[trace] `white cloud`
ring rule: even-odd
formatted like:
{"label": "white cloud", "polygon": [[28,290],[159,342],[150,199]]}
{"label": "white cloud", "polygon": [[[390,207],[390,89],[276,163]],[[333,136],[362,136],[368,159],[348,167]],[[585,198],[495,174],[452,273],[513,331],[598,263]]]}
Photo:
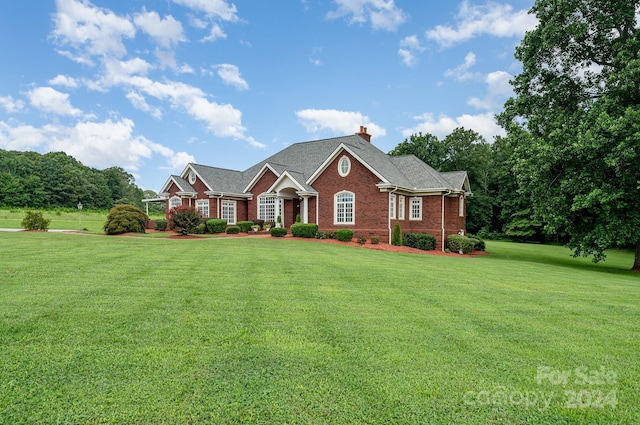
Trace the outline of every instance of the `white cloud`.
{"label": "white cloud", "polygon": [[222,79],[225,84],[233,86],[241,90],[247,90],[249,87],[248,83],[241,77],[239,69],[237,66],[229,64],[221,64],[215,66],[218,76]]}
{"label": "white cloud", "polygon": [[497,37],[522,37],[526,31],[531,30],[537,25],[537,18],[533,15],[529,15],[527,10],[513,11],[513,6],[506,4],[500,4],[490,1],[483,5],[472,5],[466,0],[462,2],[456,17],[457,27],[439,25],[425,33],[427,38],[435,41],[442,47],[448,47],[484,34],[488,34]]}
{"label": "white cloud", "polygon": [[24,102],[19,99],[15,100],[13,97],[9,96],[4,97],[0,95],[0,106],[8,113],[14,113],[19,111],[24,108]]}
{"label": "white cloud", "polygon": [[230,4],[224,0],[173,0],[173,2],[192,9],[196,11],[205,13],[209,17],[231,22],[235,22],[239,20],[236,7],[234,4]]}
{"label": "white cloud", "polygon": [[495,119],[494,113],[488,113],[472,115],[468,114],[464,114],[454,118],[446,115],[442,114],[437,118],[431,113],[427,113],[414,117],[415,120],[420,122],[416,126],[402,131],[403,136],[408,137],[419,132],[432,134],[440,138],[443,138],[450,134],[455,128],[460,127],[473,130],[483,136],[487,141],[492,142],[496,135],[504,136],[505,132],[497,123]]}
{"label": "white cloud", "polygon": [[341,135],[350,134],[355,134],[361,126],[367,127],[368,133],[375,137],[386,135],[386,130],[380,126],[372,122],[369,117],[364,115],[359,112],[343,111],[332,109],[326,109],[322,110],[316,109],[306,109],[295,112],[301,123],[308,132],[315,133],[319,131],[327,130],[333,134]]}
{"label": "white cloud", "polygon": [[54,85],[67,87],[71,88],[75,88],[79,86],[79,85],[78,81],[74,78],[63,75],[58,75],[52,79],[49,80],[49,84]]}
{"label": "white cloud", "polygon": [[40,110],[59,115],[66,115],[76,117],[82,115],[82,111],[73,107],[69,101],[69,95],[58,91],[50,87],[39,87],[32,90],[27,93],[31,105]]}
{"label": "white cloud", "polygon": [[162,119],[162,112],[159,108],[155,108],[149,105],[144,97],[138,93],[134,92],[130,92],[126,94],[126,97],[136,109],[146,112],[150,113],[154,118],[158,119]]}
{"label": "white cloud", "polygon": [[134,17],[135,24],[152,38],[162,47],[167,49],[172,47],[183,41],[186,41],[181,23],[169,15],[162,20],[157,12],[142,10],[144,11]]}
{"label": "white cloud", "polygon": [[34,150],[45,143],[47,139],[46,135],[39,129],[29,125],[21,125],[13,126],[0,120],[0,148],[7,150],[20,150],[18,151]]}
{"label": "white cloud", "polygon": [[327,18],[332,19],[346,17],[350,17],[348,22],[363,24],[370,20],[373,30],[381,30],[394,31],[408,19],[405,12],[394,4],[394,0],[334,0],[338,7],[337,10],[328,13]]}
{"label": "white cloud", "polygon": [[210,34],[199,41],[203,42],[210,41],[214,41],[218,39],[226,39],[227,37],[226,33],[224,31],[219,25],[214,23],[211,27]]}
{"label": "white cloud", "polygon": [[476,62],[476,56],[473,52],[469,52],[465,57],[464,63],[453,69],[449,69],[445,72],[445,76],[454,78],[456,81],[463,82],[474,78],[478,74],[474,74],[468,71]]}
{"label": "white cloud", "polygon": [[425,49],[420,43],[416,35],[412,35],[406,37],[400,41],[400,47],[397,54],[401,57],[403,64],[410,67],[414,66],[417,62],[416,53],[425,51]]}
{"label": "white cloud", "polygon": [[488,87],[487,90],[487,95],[482,99],[475,97],[470,99],[467,103],[479,109],[483,109],[493,111],[501,107],[504,103],[504,102],[513,92],[512,88],[509,82],[512,76],[508,73],[504,71],[495,71],[486,76],[485,81]]}
{"label": "white cloud", "polygon": [[[126,49],[123,43],[123,38],[133,38],[136,31],[134,25],[126,18],[118,16],[111,11],[96,7],[87,1],[67,0],[56,0],[57,11],[54,16],[55,27],[53,31],[54,38],[63,45],[68,44],[79,49],[84,48],[89,55],[110,55],[121,57],[126,54]],[[88,61],[85,58],[78,61]],[[86,55],[80,54],[81,58]]]}

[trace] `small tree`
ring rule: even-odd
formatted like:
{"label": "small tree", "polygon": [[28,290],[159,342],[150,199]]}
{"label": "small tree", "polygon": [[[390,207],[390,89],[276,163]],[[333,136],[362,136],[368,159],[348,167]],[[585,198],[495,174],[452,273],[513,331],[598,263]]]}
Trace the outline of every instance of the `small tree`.
{"label": "small tree", "polygon": [[115,205],[109,212],[103,228],[104,232],[110,235],[130,232],[145,233],[145,225],[148,217],[142,210],[132,205],[124,204]]}
{"label": "small tree", "polygon": [[48,229],[51,219],[47,219],[43,217],[43,213],[41,212],[27,211],[20,225],[25,229],[30,230],[35,230],[48,231]]}
{"label": "small tree", "polygon": [[402,246],[402,234],[401,232],[400,223],[396,222],[394,226],[394,231],[393,229],[391,244],[395,246]]}
{"label": "small tree", "polygon": [[171,227],[178,233],[182,235],[187,235],[194,232],[197,226],[201,224],[202,218],[199,211],[192,207],[180,206],[171,209],[169,213],[169,222],[171,223]]}

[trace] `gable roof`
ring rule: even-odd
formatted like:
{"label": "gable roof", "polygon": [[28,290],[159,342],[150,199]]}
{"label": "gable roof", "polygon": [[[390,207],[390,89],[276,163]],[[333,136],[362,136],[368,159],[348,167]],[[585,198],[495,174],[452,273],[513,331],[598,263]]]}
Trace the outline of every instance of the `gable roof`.
{"label": "gable roof", "polygon": [[[275,173],[278,178],[286,174],[308,193],[314,192],[313,182],[335,158],[344,151],[348,152],[381,179],[380,188],[398,187],[410,192],[469,191],[467,174],[463,171],[440,173],[413,155],[395,157],[388,155],[358,135],[340,137],[296,143],[289,146],[247,169],[242,172],[197,164],[189,164],[185,169],[184,176],[190,166],[213,192],[235,194],[249,193],[256,182],[267,169]],[[185,179],[180,178],[182,182],[188,184]]]}

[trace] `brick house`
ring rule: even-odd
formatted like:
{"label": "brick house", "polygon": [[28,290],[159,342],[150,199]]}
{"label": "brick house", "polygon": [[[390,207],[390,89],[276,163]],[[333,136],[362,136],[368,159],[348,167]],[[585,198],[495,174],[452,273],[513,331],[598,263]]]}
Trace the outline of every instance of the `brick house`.
{"label": "brick house", "polygon": [[463,171],[440,173],[414,156],[389,156],[373,145],[365,127],[361,127],[359,132],[354,135],[293,144],[244,171],[238,171],[189,163],[180,175],[171,175],[162,188],[160,196],[166,200],[167,210],[177,206],[191,206],[197,208],[204,217],[226,218],[230,225],[240,221],[259,219],[274,222],[281,216],[283,226],[289,227],[300,213],[302,222],[318,224],[320,231],[334,231],[341,228],[351,228],[356,236],[378,236],[382,242],[390,242],[392,230],[396,222],[400,223],[402,232],[423,232],[435,236],[440,249],[445,236],[466,229],[466,197],[471,195],[467,173]]}

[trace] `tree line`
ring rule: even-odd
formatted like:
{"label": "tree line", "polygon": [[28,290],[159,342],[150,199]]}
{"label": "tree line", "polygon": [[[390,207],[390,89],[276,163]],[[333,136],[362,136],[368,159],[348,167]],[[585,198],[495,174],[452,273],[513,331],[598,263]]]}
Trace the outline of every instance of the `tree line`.
{"label": "tree line", "polygon": [[41,154],[34,152],[24,152],[0,150],[0,207],[25,207],[37,209],[76,208],[80,201],[85,208],[102,209],[109,209],[116,204],[130,204],[141,207],[144,191],[135,184],[134,177],[118,166],[100,170],[86,166],[67,154],[60,152]]}

